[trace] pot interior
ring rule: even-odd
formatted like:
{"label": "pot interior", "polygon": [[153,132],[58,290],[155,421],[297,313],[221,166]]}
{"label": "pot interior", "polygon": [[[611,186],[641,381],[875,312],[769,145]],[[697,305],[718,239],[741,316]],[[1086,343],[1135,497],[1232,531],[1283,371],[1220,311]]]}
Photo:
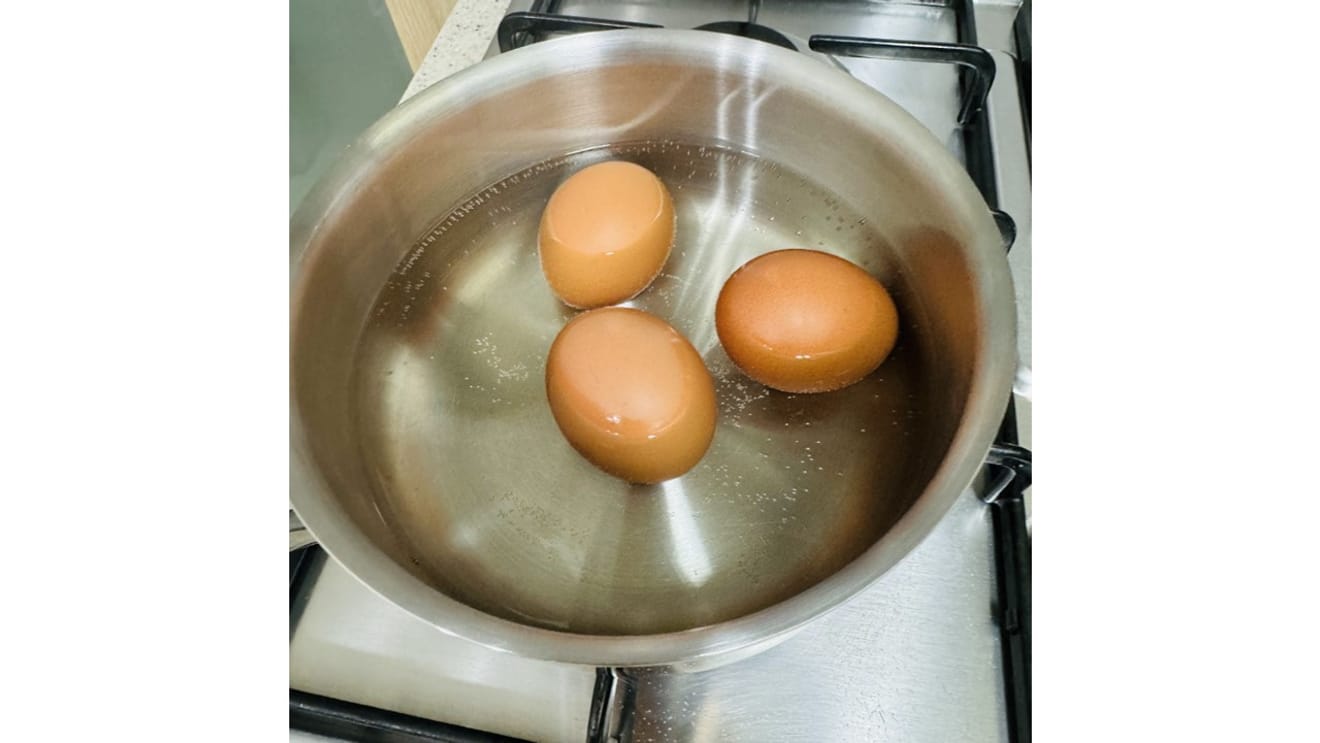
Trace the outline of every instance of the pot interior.
{"label": "pot interior", "polygon": [[[369,542],[430,587],[482,612],[527,625],[586,635],[644,635],[692,629],[750,615],[824,581],[883,539],[927,489],[962,421],[983,330],[965,243],[971,239],[966,217],[916,159],[853,110],[834,109],[818,90],[768,78],[756,64],[694,65],[685,59],[617,57],[581,61],[552,75],[510,80],[458,101],[441,96],[401,112],[363,140],[345,185],[311,232],[294,280],[293,395],[308,453],[343,513]],[[555,300],[541,274],[536,251],[537,221],[552,190],[577,169],[613,157],[650,167],[669,187],[678,217],[675,248],[660,278],[628,304],[661,316],[693,342],[716,381],[720,415],[714,442],[700,465],[681,477],[655,486],[631,486],[594,469],[567,444],[552,419],[544,393],[544,361],[550,343],[575,312]],[[716,338],[713,307],[723,282],[738,266],[758,255],[791,246],[826,250],[862,265],[890,289],[901,312],[900,342],[888,360],[863,382],[832,394],[792,395],[763,388],[733,367]]]}

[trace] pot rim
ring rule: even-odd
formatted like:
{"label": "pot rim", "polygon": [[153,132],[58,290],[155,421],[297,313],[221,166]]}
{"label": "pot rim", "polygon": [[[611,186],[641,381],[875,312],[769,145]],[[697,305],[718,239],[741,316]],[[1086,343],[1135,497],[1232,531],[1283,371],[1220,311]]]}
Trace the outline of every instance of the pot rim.
{"label": "pot rim", "polygon": [[359,530],[334,501],[312,458],[293,394],[290,400],[290,500],[299,517],[328,553],[370,590],[444,632],[497,650],[551,661],[600,666],[700,665],[716,658],[766,647],[859,594],[913,550],[931,531],[974,478],[991,446],[1011,390],[1016,348],[1011,279],[997,229],[986,204],[961,165],[924,126],[888,98],[850,76],[801,53],[734,36],[700,31],[657,29],[630,29],[587,33],[554,39],[507,52],[446,78],[386,114],[352,145],[338,164],[315,186],[291,220],[291,331],[298,326],[299,266],[323,219],[342,200],[349,199],[369,171],[368,164],[402,148],[427,121],[506,84],[526,65],[552,73],[610,62],[617,52],[680,61],[744,58],[752,70],[773,66],[778,84],[814,87],[851,115],[872,122],[886,138],[904,143],[903,152],[967,218],[976,239],[965,247],[978,293],[977,308],[985,325],[977,347],[968,402],[948,450],[926,488],[899,520],[875,543],[841,570],[798,594],[754,613],[716,624],[671,633],[618,636],[576,634],[521,624],[480,611],[440,592],[402,568],[367,540],[351,538]]}

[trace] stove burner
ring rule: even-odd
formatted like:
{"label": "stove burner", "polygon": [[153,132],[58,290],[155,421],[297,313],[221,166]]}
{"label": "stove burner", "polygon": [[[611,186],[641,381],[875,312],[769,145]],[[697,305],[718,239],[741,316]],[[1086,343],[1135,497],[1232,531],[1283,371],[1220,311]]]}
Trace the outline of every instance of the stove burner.
{"label": "stove burner", "polygon": [[795,51],[798,51],[796,46],[784,35],[770,28],[757,23],[761,4],[761,0],[749,0],[748,17],[746,22],[727,21],[704,24],[696,29],[744,37],[768,43]]}
{"label": "stove burner", "polygon": [[797,52],[797,47],[787,38],[782,34],[768,27],[752,22],[724,21],[706,24],[696,27],[696,30],[710,31],[744,37],[768,43],[792,50]]}

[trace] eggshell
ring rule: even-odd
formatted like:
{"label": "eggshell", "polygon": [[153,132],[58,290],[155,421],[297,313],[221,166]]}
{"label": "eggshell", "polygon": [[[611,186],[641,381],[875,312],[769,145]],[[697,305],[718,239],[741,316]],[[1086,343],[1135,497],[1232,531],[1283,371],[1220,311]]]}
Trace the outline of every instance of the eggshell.
{"label": "eggshell", "polygon": [[724,284],[716,305],[716,327],[721,343],[733,362],[749,377],[769,387],[786,392],[811,393],[837,390],[855,383],[874,371],[892,351],[898,337],[898,314],[894,302],[882,284],[858,266],[842,258],[820,251],[793,249],[767,253],[744,264]]}
{"label": "eggshell", "polygon": [[603,308],[579,314],[562,329],[550,348],[546,368],[546,390],[552,414],[568,442],[589,461],[610,474],[634,483],[654,483],[680,476],[699,462],[713,439],[716,417],[716,398],[712,378],[692,345],[666,322],[650,314],[630,308]]}
{"label": "eggshell", "polygon": [[642,166],[621,160],[591,165],[568,178],[553,192],[540,221],[538,247],[542,269],[553,292],[565,303],[576,308],[594,308],[625,301],[645,289],[661,271],[673,246],[676,218],[671,197],[659,178]]}

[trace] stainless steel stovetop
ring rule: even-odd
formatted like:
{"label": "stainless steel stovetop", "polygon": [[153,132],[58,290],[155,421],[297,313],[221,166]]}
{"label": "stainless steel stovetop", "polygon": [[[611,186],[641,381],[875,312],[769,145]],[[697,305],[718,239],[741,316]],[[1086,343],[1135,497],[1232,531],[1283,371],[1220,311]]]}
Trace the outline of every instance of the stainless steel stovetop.
{"label": "stainless steel stovetop", "polygon": [[[971,488],[920,547],[863,594],[781,644],[758,655],[710,671],[684,674],[660,669],[633,669],[632,741],[1009,741],[1002,653],[995,612],[996,576],[989,510]],[[449,637],[381,599],[328,559],[304,592],[290,644],[290,688],[527,741],[584,741],[596,679],[596,669],[521,659]],[[1021,362],[1016,399],[1020,439],[1030,447],[1030,324],[1031,196],[1028,143],[1017,76],[1014,25],[1019,3],[973,3],[978,45],[989,51],[998,67],[987,105],[1000,210],[1013,217],[1019,232],[1009,259],[1018,294]],[[845,2],[797,3],[764,1],[756,21],[781,32],[802,49],[813,33],[919,41],[958,42],[955,3]],[[899,103],[925,124],[960,158],[965,155],[957,121],[959,94],[957,73],[947,65],[840,58],[822,63],[841,65]],[[533,10],[689,29],[710,22],[748,19],[746,2],[561,2],[549,4],[514,1],[508,11]],[[290,731],[292,740],[322,739],[300,731]]]}

